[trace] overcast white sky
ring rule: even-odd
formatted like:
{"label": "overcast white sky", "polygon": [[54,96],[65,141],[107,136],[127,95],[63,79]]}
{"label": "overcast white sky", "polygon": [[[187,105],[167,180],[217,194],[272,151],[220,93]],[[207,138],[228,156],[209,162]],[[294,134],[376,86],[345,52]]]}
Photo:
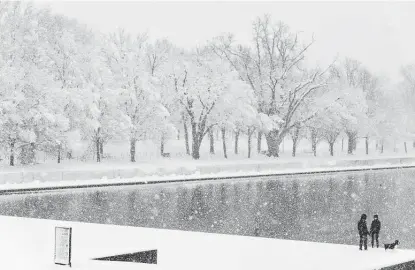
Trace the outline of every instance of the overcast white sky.
{"label": "overcast white sky", "polygon": [[280,20],[286,23],[295,31],[303,31],[304,38],[310,39],[313,32],[316,42],[310,53],[310,60],[315,61],[321,66],[328,65],[338,54],[340,57],[347,56],[358,59],[370,69],[375,72],[389,76],[393,80],[398,79],[399,69],[403,64],[415,63],[415,2],[400,3],[388,2],[272,2],[226,2],[73,2],[65,2],[58,1],[47,3],[53,11],[75,18],[91,27],[104,32],[114,31],[117,27],[121,27],[132,33],[147,32],[154,38],[167,37],[176,44],[183,47],[192,47],[224,32],[233,32],[239,41],[250,41],[252,19],[267,13],[276,20]]}

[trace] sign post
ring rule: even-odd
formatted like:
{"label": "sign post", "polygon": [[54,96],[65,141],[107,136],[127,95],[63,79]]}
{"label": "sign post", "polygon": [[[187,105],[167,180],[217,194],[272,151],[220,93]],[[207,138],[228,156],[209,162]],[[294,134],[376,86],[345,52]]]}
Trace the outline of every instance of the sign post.
{"label": "sign post", "polygon": [[55,264],[66,265],[70,266],[71,268],[71,244],[72,228],[60,227],[55,227],[55,249],[54,258]]}

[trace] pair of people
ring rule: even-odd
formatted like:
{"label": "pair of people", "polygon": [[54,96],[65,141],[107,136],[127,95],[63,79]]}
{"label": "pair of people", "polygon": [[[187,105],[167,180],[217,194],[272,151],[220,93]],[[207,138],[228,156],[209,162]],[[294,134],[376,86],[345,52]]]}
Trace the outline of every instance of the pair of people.
{"label": "pair of people", "polygon": [[381,224],[381,223],[378,218],[378,215],[374,215],[374,220],[372,221],[370,231],[368,231],[366,220],[367,217],[366,214],[362,214],[360,221],[358,223],[358,229],[360,238],[359,249],[362,250],[362,246],[364,246],[364,249],[367,250],[367,236],[370,234],[372,237],[371,241],[372,247],[373,249],[374,247],[374,242],[376,239],[376,246],[378,249],[379,245],[379,239],[378,241]]}

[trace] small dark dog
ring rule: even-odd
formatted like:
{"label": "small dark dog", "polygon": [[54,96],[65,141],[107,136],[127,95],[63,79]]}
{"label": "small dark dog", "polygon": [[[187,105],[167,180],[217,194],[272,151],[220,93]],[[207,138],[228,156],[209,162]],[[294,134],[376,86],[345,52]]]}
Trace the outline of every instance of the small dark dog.
{"label": "small dark dog", "polygon": [[399,241],[397,240],[394,241],[396,242],[389,244],[384,244],[385,250],[390,249],[394,249],[395,247],[395,246],[399,245]]}

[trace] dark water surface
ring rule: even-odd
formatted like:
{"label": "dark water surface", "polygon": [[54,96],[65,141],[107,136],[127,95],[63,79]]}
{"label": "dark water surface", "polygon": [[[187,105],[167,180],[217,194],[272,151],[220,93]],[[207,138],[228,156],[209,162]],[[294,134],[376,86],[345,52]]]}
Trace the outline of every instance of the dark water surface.
{"label": "dark water surface", "polygon": [[272,177],[260,179],[238,180],[218,180],[199,183],[150,185],[146,186],[114,187],[29,194],[0,195],[0,214],[5,215],[137,226],[244,235],[255,235],[265,237],[348,244],[358,244],[357,221],[362,213],[368,214],[368,227],[374,214],[378,214],[382,223],[380,242],[391,242],[396,239],[400,240],[402,248],[415,248],[415,169],[410,169],[367,172]]}

